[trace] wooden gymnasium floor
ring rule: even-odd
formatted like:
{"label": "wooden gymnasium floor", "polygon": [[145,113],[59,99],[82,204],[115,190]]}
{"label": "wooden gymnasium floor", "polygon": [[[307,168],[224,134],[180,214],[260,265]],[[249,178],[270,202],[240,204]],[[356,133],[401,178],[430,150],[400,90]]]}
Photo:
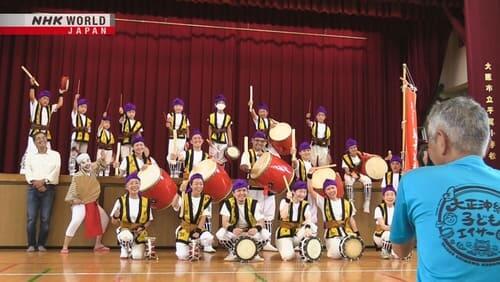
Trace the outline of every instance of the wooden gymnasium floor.
{"label": "wooden gymnasium floor", "polygon": [[416,260],[415,255],[410,261],[390,260],[382,260],[374,249],[367,249],[360,261],[331,260],[326,258],[324,252],[320,261],[313,263],[305,263],[298,261],[282,262],[278,253],[263,252],[265,261],[253,263],[223,262],[226,251],[218,249],[216,254],[204,254],[204,259],[197,262],[178,262],[173,249],[158,250],[159,261],[136,261],[119,259],[119,252],[115,249],[108,253],[95,254],[89,250],[77,250],[73,249],[69,255],[60,255],[57,249],[52,249],[45,253],[28,253],[20,249],[0,250],[0,281],[174,281],[178,282],[185,281],[217,282],[228,281],[284,281],[288,282],[303,281],[317,282],[322,281],[415,281],[416,273]]}

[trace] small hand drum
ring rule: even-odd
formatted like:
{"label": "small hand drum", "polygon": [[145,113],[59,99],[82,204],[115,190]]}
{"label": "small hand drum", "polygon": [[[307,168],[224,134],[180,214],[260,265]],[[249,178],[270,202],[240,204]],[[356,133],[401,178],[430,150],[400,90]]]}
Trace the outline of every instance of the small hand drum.
{"label": "small hand drum", "polygon": [[235,250],[234,250],[237,257],[240,261],[245,262],[252,260],[257,254],[258,252],[257,244],[253,238],[246,236],[241,236],[237,241],[235,244]]}
{"label": "small hand drum", "polygon": [[322,245],[319,239],[315,237],[310,237],[312,238],[304,238],[300,241],[299,250],[300,256],[303,261],[307,262],[311,262],[319,260],[321,253],[322,249]]}
{"label": "small hand drum", "polygon": [[364,243],[362,239],[356,236],[350,235],[343,238],[340,243],[340,252],[343,257],[348,259],[351,260],[358,260],[362,255],[364,251]]}

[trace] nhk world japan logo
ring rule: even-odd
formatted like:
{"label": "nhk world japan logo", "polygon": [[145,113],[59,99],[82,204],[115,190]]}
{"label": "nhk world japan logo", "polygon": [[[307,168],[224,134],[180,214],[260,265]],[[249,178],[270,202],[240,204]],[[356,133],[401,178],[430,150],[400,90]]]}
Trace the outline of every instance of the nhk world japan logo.
{"label": "nhk world japan logo", "polygon": [[79,13],[69,14],[47,13],[33,13],[31,14],[0,14],[0,35],[111,35],[115,34],[115,18],[114,14],[99,14]]}

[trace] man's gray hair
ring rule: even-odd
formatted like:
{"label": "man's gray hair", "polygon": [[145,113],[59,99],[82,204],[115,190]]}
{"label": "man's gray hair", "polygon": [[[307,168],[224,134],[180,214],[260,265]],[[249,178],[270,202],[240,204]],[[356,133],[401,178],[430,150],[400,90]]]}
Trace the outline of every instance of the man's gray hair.
{"label": "man's gray hair", "polygon": [[477,155],[484,157],[490,140],[490,132],[488,116],[486,112],[479,103],[468,97],[456,97],[434,105],[429,114],[427,120],[427,128],[429,140],[433,140],[438,129],[442,130],[448,137],[453,148],[460,152]]}

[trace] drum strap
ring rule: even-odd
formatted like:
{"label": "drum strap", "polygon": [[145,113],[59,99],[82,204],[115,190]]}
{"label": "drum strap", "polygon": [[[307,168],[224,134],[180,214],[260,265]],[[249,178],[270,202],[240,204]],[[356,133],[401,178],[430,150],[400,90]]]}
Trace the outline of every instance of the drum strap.
{"label": "drum strap", "polygon": [[280,222],[280,228],[295,229],[300,228],[301,224],[299,223],[289,222],[284,221]]}

